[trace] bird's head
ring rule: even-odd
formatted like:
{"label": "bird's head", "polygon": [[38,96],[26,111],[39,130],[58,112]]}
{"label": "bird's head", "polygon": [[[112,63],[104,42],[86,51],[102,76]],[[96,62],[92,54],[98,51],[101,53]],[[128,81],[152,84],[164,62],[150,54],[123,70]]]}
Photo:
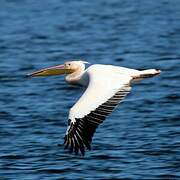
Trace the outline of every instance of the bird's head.
{"label": "bird's head", "polygon": [[78,61],[69,61],[64,63],[63,65],[59,65],[43,69],[36,71],[30,74],[27,75],[31,77],[42,76],[50,76],[57,75],[70,74],[79,70],[84,70],[85,68],[85,64],[89,62],[84,61],[80,61],[80,60]]}

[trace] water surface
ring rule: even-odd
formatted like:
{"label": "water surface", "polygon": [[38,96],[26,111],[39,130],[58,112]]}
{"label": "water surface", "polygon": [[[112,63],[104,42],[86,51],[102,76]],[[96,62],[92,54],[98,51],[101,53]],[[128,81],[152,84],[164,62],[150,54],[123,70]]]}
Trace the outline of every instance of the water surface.
{"label": "water surface", "polygon": [[[46,180],[67,179],[180,179],[180,115],[179,111],[180,97],[179,73],[180,63],[180,1],[176,0],[143,1],[129,0],[113,0],[109,1],[103,0],[96,1],[50,0],[39,1],[33,0],[1,0],[0,5],[0,148],[0,179]],[[149,79],[135,85],[130,95],[100,127],[97,131],[93,140],[92,151],[87,152],[85,157],[77,156],[67,153],[62,146],[58,147],[57,144],[62,144],[67,124],[68,111],[82,93],[81,88],[68,85],[63,81],[64,77],[54,77],[29,79],[24,76],[37,69],[60,64],[66,60],[82,58],[92,63],[111,64],[140,69],[153,68],[162,69],[162,74],[158,77]]]}

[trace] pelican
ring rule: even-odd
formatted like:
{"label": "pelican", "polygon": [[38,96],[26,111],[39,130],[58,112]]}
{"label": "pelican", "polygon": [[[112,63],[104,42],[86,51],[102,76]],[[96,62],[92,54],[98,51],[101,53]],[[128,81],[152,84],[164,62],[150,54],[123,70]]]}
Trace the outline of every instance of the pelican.
{"label": "pelican", "polygon": [[135,81],[154,76],[160,74],[160,70],[153,69],[143,70],[139,70],[122,67],[111,65],[94,64],[85,69],[85,65],[87,62],[79,60],[65,62],[63,65],[59,65],[48,68],[42,69],[32,73],[28,76],[35,77],[39,76],[62,75],[66,75],[65,79],[67,83],[75,85],[79,85],[87,87],[85,91],[78,101],[74,105],[69,111],[68,126],[64,139],[64,148],[69,150],[72,153],[78,154],[80,152],[84,156],[86,150],[91,150],[91,144],[93,136],[97,128],[124,98],[130,92],[132,83]]}

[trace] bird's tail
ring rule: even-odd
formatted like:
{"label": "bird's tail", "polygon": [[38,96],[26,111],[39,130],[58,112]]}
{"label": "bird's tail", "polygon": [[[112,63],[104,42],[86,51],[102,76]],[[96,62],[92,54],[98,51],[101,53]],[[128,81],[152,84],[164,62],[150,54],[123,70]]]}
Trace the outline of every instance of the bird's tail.
{"label": "bird's tail", "polygon": [[160,74],[162,72],[160,70],[152,69],[147,69],[149,70],[144,70],[138,71],[138,73],[134,74],[133,77],[134,81],[138,80],[137,81],[141,80],[145,78],[149,78]]}
{"label": "bird's tail", "polygon": [[147,78],[155,76],[160,74],[162,72],[160,70],[152,69],[147,69],[149,70],[144,70],[140,71],[140,78]]}
{"label": "bird's tail", "polygon": [[155,76],[161,73],[161,71],[156,69],[150,69],[146,70],[140,71],[140,78],[147,78]]}

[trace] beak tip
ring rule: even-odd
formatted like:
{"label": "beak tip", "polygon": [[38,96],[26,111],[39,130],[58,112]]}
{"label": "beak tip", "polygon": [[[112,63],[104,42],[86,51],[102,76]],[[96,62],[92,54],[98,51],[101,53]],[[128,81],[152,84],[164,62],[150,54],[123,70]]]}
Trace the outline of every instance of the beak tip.
{"label": "beak tip", "polygon": [[25,75],[27,78],[32,78],[34,76],[33,73],[29,73]]}

